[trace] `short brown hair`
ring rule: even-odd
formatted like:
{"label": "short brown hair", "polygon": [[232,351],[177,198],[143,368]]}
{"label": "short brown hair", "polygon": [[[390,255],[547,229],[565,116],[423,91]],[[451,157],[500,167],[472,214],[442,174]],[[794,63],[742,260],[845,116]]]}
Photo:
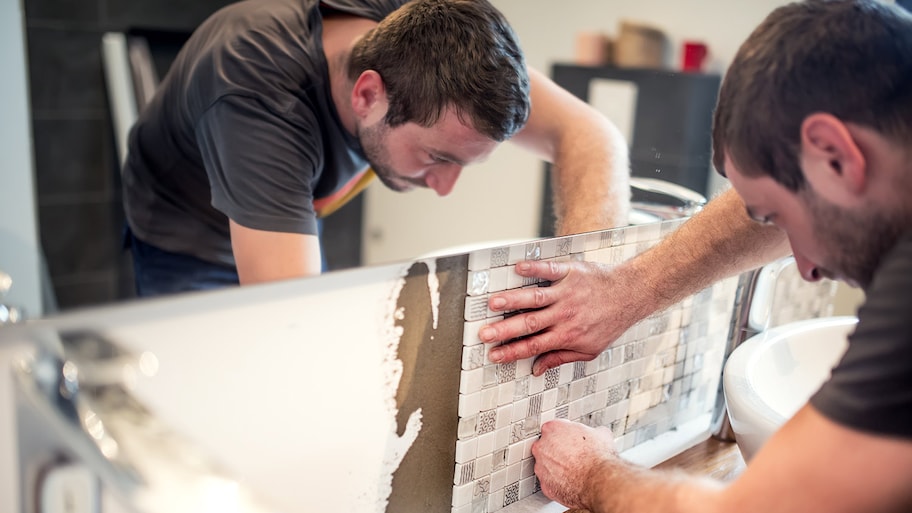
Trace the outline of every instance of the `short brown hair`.
{"label": "short brown hair", "polygon": [[486,0],[413,0],[394,12],[356,43],[349,61],[348,74],[353,81],[365,70],[376,70],[384,81],[389,101],[389,109],[386,120],[392,127],[411,121],[426,127],[434,124],[446,108],[452,107],[478,131],[496,141],[506,140],[525,125],[530,111],[529,80],[524,57],[513,31],[501,13]]}
{"label": "short brown hair", "polygon": [[874,0],[806,0],[775,9],[741,46],[723,81],[714,117],[713,130],[713,164],[724,175],[725,154],[748,176],[767,175],[793,192],[802,189],[806,182],[799,163],[800,127],[805,117],[816,112],[828,113],[844,121],[868,127],[901,144],[912,136],[912,17],[900,8]]}

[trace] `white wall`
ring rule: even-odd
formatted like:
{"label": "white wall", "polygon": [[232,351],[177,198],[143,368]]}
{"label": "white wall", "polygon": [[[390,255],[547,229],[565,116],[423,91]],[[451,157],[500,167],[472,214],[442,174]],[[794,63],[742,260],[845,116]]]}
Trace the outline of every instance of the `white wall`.
{"label": "white wall", "polygon": [[25,308],[28,316],[37,316],[42,313],[39,258],[33,174],[31,135],[23,27],[23,13],[20,0],[0,0],[0,102],[0,174],[0,268],[13,278],[13,287],[4,302]]}
{"label": "white wall", "polygon": [[[29,315],[41,315],[41,304],[37,232],[34,200],[31,131],[29,117],[23,25],[23,14],[20,0],[0,0],[0,114],[0,179],[0,268],[13,277],[13,287],[4,302],[25,308]],[[17,512],[19,507],[17,488],[18,484],[11,378],[9,367],[13,349],[0,347],[0,456],[0,512]]]}
{"label": "white wall", "polygon": [[[404,258],[440,248],[482,241],[536,237],[543,183],[543,164],[519,149],[505,143],[486,163],[465,170],[452,195],[442,199],[427,190],[400,195],[375,184],[367,191],[365,212],[364,259],[367,264]],[[491,0],[510,21],[519,37],[530,66],[548,73],[554,62],[571,62],[574,57],[574,35],[583,31],[601,31],[615,37],[620,20],[633,20],[656,26],[667,32],[674,50],[673,63],[679,62],[678,50],[683,40],[695,39],[705,42],[710,48],[708,70],[722,72],[750,31],[773,9],[789,2],[785,0],[568,0],[559,3],[543,0]],[[714,181],[710,184],[713,191],[719,188],[721,181]]]}

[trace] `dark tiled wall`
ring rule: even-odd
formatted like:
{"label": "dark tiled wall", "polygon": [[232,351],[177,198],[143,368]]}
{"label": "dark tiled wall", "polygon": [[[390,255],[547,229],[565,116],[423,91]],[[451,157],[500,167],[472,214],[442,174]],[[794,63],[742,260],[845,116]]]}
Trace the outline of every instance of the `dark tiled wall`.
{"label": "dark tiled wall", "polygon": [[[108,31],[123,31],[136,27],[190,31],[211,13],[234,0],[25,0],[25,7],[40,235],[58,305],[62,309],[132,298],[132,275],[128,256],[121,249],[120,241],[123,219],[118,171],[103,75],[100,47],[102,35]],[[334,269],[358,264],[361,238],[357,231],[334,230],[328,253],[338,252],[342,255],[332,259]],[[346,225],[350,222],[360,223],[360,202],[329,218],[327,226]]]}

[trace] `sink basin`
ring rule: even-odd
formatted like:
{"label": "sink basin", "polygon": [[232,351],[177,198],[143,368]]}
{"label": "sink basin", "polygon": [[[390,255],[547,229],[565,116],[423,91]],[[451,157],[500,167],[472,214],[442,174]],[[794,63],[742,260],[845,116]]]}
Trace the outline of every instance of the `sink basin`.
{"label": "sink basin", "polygon": [[847,349],[847,337],[855,328],[858,319],[853,316],[837,316],[793,322],[776,327],[748,339],[731,353],[723,372],[723,389],[732,429],[744,459],[748,462],[774,432],[798,411],[829,377],[831,370]]}

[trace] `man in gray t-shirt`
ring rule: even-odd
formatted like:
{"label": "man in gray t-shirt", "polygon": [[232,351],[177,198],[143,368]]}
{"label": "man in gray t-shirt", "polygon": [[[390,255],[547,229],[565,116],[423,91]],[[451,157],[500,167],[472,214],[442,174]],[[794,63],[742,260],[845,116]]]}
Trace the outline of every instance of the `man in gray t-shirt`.
{"label": "man in gray t-shirt", "polygon": [[573,233],[626,224],[628,193],[625,142],[607,119],[541,74],[528,69],[511,27],[494,7],[485,0],[245,0],[220,9],[195,30],[131,131],[124,173],[124,199],[139,293],[145,295],[319,274],[322,262],[316,222],[353,196],[374,176],[397,192],[425,186],[443,197],[452,190],[464,166],[482,161],[502,142],[512,138],[555,165],[558,233]]}

